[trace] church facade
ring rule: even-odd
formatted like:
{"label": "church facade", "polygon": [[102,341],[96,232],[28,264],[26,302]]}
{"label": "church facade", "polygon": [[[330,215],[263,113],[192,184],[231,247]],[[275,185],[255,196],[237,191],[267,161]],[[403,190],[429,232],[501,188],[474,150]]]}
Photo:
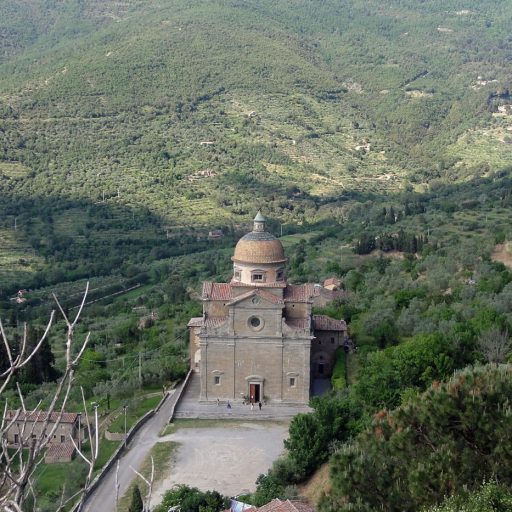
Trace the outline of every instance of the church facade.
{"label": "church facade", "polygon": [[191,369],[200,373],[201,390],[199,400],[203,402],[215,402],[221,400],[282,403],[287,404],[308,404],[312,379],[330,376],[335,360],[335,350],[345,342],[347,331],[345,322],[322,315],[312,315],[312,308],[316,298],[326,297],[319,286],[309,283],[298,285],[288,284],[285,274],[287,260],[281,242],[265,230],[265,218],[258,212],[252,231],[241,238],[235,248],[233,258],[233,277],[229,283],[204,282],[202,290],[203,316],[189,321]]}

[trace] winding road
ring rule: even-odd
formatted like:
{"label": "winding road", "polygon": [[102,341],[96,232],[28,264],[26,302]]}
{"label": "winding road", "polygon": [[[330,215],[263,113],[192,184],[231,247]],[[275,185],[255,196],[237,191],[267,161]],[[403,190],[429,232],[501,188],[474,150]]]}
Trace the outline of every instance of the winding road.
{"label": "winding road", "polygon": [[[127,492],[131,482],[136,476],[130,467],[138,469],[155,443],[160,439],[159,435],[168,422],[175,402],[179,394],[176,390],[165,401],[159,411],[144,424],[128,444],[128,449],[120,456],[118,477],[119,487],[119,499]],[[87,512],[116,512],[116,495],[115,484],[116,464],[114,464],[87,499],[83,510]]]}

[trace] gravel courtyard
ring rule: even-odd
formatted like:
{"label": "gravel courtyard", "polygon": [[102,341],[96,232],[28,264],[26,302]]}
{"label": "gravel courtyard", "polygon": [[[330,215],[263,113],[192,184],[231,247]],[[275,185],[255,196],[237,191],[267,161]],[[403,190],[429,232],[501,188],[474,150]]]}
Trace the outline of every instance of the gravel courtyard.
{"label": "gravel courtyard", "polygon": [[272,463],[283,451],[283,441],[287,437],[289,423],[241,421],[236,423],[219,421],[218,425],[201,427],[189,427],[180,425],[176,432],[162,437],[160,441],[173,441],[179,443],[170,472],[154,488],[152,506],[160,502],[164,493],[175,484],[185,484],[204,490],[216,490],[225,495],[232,496],[242,493],[255,491],[255,482],[260,473],[264,473],[269,469]]}

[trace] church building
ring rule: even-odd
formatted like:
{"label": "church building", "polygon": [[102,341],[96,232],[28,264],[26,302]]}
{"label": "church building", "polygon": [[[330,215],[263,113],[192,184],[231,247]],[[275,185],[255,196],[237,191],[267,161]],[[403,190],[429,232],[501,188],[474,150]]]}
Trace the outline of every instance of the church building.
{"label": "church building", "polygon": [[281,403],[286,404],[305,404],[309,402],[312,379],[330,377],[335,360],[335,351],[346,341],[347,331],[345,322],[322,315],[312,315],[312,307],[317,299],[325,298],[323,286],[310,283],[298,285],[289,284],[286,279],[286,259],[282,243],[265,229],[265,218],[258,212],[251,232],[242,237],[236,245],[233,257],[233,277],[229,283],[204,282],[202,290],[203,316],[189,321],[191,369],[200,373],[200,402],[215,402],[219,400]]}

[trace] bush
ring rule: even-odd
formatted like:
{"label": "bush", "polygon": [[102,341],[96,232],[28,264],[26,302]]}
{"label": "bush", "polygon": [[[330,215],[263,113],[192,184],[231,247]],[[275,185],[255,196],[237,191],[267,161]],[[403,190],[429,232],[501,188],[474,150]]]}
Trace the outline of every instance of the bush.
{"label": "bush", "polygon": [[215,512],[227,509],[229,506],[229,498],[220,494],[216,491],[210,491],[202,492],[196,488],[192,488],[186,485],[177,485],[165,493],[162,503],[155,508],[152,512],[166,512],[172,507],[177,507],[182,512]]}
{"label": "bush", "polygon": [[448,498],[442,505],[430,509],[424,512],[506,512],[512,510],[512,490],[492,482],[485,483],[478,491],[468,494],[459,495]]}
{"label": "bush", "polygon": [[336,361],[331,379],[331,383],[334,390],[344,389],[347,385],[346,374],[346,353],[343,347],[338,347],[336,351]]}

